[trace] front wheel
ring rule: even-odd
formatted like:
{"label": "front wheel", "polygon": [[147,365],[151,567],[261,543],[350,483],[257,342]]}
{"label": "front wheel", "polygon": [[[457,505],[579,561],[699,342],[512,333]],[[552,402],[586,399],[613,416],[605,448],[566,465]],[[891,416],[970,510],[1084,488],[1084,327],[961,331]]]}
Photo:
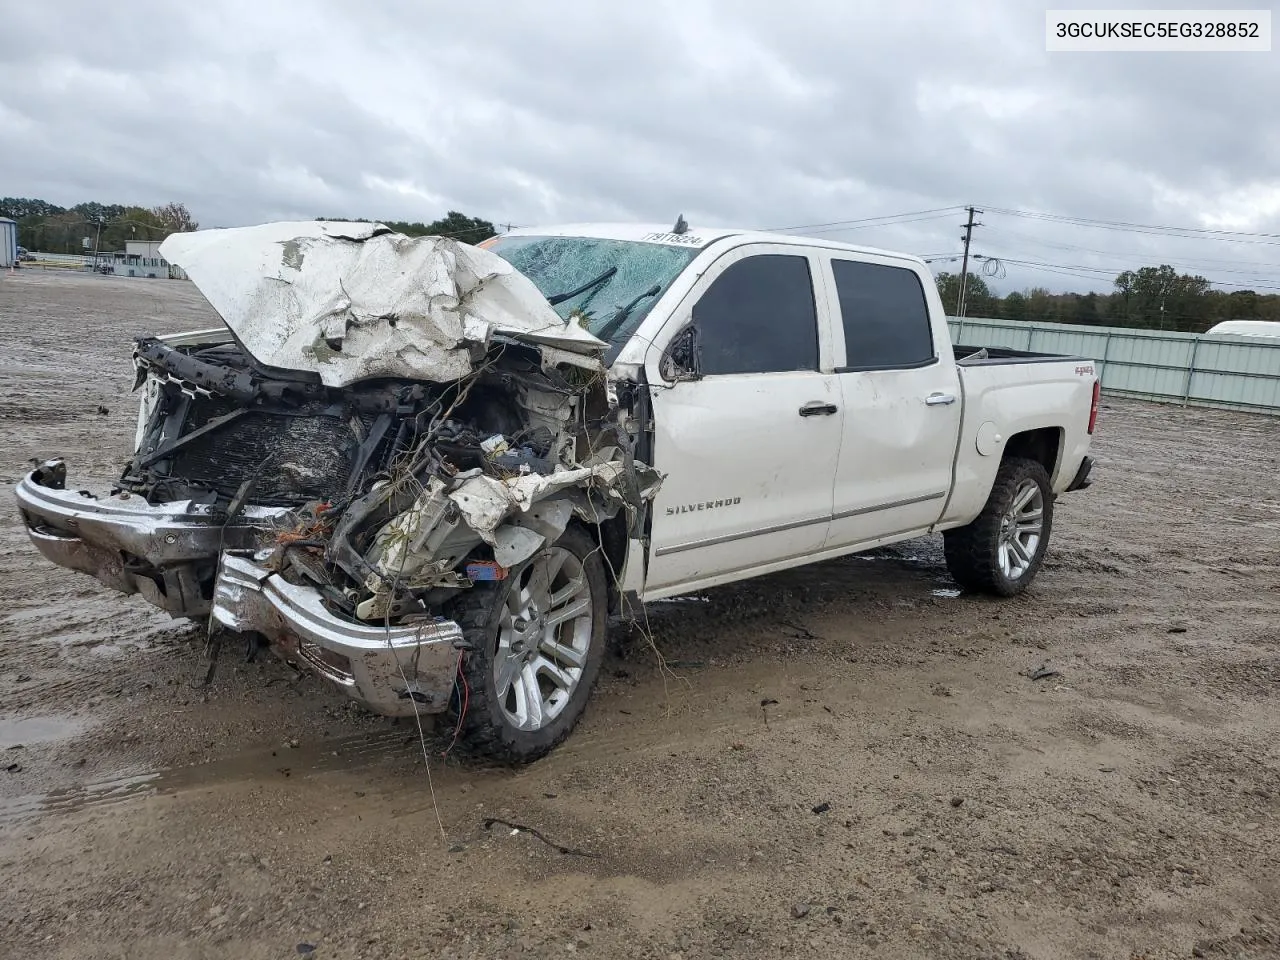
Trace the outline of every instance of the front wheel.
{"label": "front wheel", "polygon": [[509,762],[523,763],[539,759],[566,738],[580,719],[598,674],[604,654],[608,608],[607,583],[599,546],[583,528],[572,523],[558,541],[511,571],[504,581],[473,586],[459,601],[452,612],[468,644],[461,667],[465,685],[453,700],[454,715],[461,720],[461,743],[467,752]]}
{"label": "front wheel", "polygon": [[968,525],[944,533],[945,556],[949,572],[960,585],[968,589],[1007,597],[1017,595],[1026,589],[1042,566],[1051,534],[1054,500],[1049,477],[1043,465],[1036,461],[1023,458],[1008,458],[1001,464],[988,500],[981,514]]}

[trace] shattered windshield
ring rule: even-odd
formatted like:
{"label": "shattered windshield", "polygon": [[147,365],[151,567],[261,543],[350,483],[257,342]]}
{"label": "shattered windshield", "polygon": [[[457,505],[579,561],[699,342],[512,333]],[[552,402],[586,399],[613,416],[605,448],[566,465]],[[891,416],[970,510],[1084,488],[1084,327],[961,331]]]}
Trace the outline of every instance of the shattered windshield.
{"label": "shattered windshield", "polygon": [[486,248],[502,257],[533,281],[545,297],[555,300],[570,292],[580,291],[552,305],[562,318],[579,317],[589,331],[616,346],[624,343],[672,281],[699,252],[698,248],[682,247],[643,242],[580,237],[515,236],[499,238]]}

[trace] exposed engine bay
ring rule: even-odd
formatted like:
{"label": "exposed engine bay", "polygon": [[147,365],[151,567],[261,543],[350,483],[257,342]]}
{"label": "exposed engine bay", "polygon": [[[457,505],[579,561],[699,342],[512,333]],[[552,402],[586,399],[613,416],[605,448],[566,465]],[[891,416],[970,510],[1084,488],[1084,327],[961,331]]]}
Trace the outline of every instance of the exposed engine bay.
{"label": "exposed engine bay", "polygon": [[645,503],[656,491],[658,476],[634,459],[628,405],[611,401],[604,373],[572,365],[544,365],[539,347],[496,336],[472,373],[448,384],[381,379],[328,388],[314,374],[264,370],[235,342],[180,348],[151,337],[138,341],[134,355],[138,386],[147,388],[138,446],[120,481],[120,487],[153,503],[192,500],[233,521],[247,504],[290,508],[263,530],[260,546],[273,552],[268,565],[293,583],[315,586],[333,611],[361,621],[398,623],[436,611],[450,596],[480,580],[493,580],[557,538],[574,515],[592,526],[622,517],[629,536],[639,537]]}
{"label": "exposed engine bay", "polygon": [[[144,390],[135,452],[118,487],[155,505],[189,501],[230,526],[251,508],[279,508],[258,532],[260,560],[291,583],[313,587],[331,612],[355,621],[391,625],[437,614],[450,597],[480,581],[497,580],[560,536],[572,517],[600,529],[601,545],[641,536],[645,506],[657,491],[658,475],[634,459],[636,384],[610,384],[600,360],[605,344],[557,315],[531,282],[496,255],[441,237],[407,238],[377,224],[316,222],[177,234],[166,241],[164,255],[182,266],[225,321],[227,330],[137,341],[135,389]],[[213,566],[197,568],[200,595],[211,595]]]}

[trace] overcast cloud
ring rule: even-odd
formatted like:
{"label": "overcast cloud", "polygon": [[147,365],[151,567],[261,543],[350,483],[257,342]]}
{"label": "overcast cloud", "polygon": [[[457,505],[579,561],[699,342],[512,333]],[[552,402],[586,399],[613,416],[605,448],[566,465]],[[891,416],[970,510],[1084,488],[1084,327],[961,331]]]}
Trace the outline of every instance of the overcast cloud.
{"label": "overcast cloud", "polygon": [[[432,220],[450,209],[513,224],[615,219],[758,227],[786,227],[975,204],[1144,223],[1280,233],[1280,54],[1046,54],[1043,5],[1023,2],[854,4],[803,0],[648,0],[644,3],[390,0],[363,3],[223,0],[161,5],[5,3],[0,11],[0,195],[34,196],[67,205],[86,200],[143,204],[182,200],[205,227],[326,216]],[[1041,283],[1057,289],[1110,288],[1106,272],[1166,261],[1221,282],[1280,289],[1280,243],[1195,240],[1082,228],[987,213],[974,241],[977,253],[1059,265],[1055,274],[1010,264],[1001,291]],[[959,252],[961,213],[827,235],[926,255]],[[1094,283],[1079,277],[1081,265],[1102,271]]]}

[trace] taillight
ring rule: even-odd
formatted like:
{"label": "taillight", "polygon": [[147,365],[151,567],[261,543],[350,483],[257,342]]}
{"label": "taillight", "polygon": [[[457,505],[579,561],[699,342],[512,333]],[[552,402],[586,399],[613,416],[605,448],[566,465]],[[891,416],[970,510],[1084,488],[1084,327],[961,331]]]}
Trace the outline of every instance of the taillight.
{"label": "taillight", "polygon": [[1092,435],[1094,433],[1098,416],[1100,403],[1100,380],[1095,380],[1093,386],[1091,406],[1088,428],[1088,434]]}

